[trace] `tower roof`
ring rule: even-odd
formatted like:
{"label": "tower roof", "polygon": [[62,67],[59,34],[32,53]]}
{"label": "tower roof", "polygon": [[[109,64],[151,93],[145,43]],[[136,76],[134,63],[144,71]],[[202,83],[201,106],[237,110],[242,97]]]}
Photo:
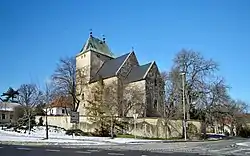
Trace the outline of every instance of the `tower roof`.
{"label": "tower roof", "polygon": [[105,41],[106,40],[101,40],[97,38],[96,38],[91,35],[88,39],[83,47],[80,52],[85,52],[89,50],[96,51],[94,52],[100,53],[107,56],[114,58],[114,55],[109,48]]}

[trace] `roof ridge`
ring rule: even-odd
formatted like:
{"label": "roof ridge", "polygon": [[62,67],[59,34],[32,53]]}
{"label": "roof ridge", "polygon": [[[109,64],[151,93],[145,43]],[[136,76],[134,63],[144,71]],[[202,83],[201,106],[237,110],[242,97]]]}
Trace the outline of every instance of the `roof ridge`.
{"label": "roof ridge", "polygon": [[145,79],[149,71],[152,67],[155,62],[156,61],[152,61],[149,67],[143,77],[143,79]]}
{"label": "roof ridge", "polygon": [[97,38],[99,37],[89,36],[83,47],[80,52],[85,52],[89,50],[91,50],[104,55],[114,58],[114,55],[109,47],[106,42],[107,41],[102,41],[104,40]]}
{"label": "roof ridge", "polygon": [[[115,73],[116,76],[118,72],[127,60],[130,56],[133,52],[134,54],[133,50],[132,52],[130,52],[124,55],[128,55],[120,66]],[[123,54],[122,56],[124,56]]]}

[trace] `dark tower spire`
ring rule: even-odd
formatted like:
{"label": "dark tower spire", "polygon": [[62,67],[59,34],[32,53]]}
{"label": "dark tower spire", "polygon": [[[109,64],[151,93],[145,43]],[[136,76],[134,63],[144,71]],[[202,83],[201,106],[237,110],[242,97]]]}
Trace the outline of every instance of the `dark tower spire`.
{"label": "dark tower spire", "polygon": [[90,37],[94,37],[91,35],[93,34],[92,29],[90,29]]}
{"label": "dark tower spire", "polygon": [[103,43],[105,43],[106,39],[105,35],[102,35],[103,39],[102,37]]}

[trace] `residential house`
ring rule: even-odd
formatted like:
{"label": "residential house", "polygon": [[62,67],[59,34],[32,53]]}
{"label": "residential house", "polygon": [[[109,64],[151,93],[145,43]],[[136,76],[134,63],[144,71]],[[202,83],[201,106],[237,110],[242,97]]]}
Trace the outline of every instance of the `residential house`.
{"label": "residential house", "polygon": [[44,111],[47,112],[47,115],[58,116],[60,116],[69,115],[71,111],[71,101],[66,97],[61,96],[56,98],[55,98],[52,103],[47,106],[47,110],[45,107]]}
{"label": "residential house", "polygon": [[17,103],[5,102],[0,102],[0,124],[11,123],[13,120],[15,106],[16,107],[21,105]]}

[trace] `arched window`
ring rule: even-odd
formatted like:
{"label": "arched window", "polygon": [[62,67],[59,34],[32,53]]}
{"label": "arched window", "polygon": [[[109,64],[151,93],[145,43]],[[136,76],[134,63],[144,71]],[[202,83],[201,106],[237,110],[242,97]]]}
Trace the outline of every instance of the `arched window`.
{"label": "arched window", "polygon": [[154,81],[154,85],[157,86],[157,79],[155,77]]}
{"label": "arched window", "polygon": [[157,100],[154,100],[154,108],[157,108]]}
{"label": "arched window", "polygon": [[84,100],[84,93],[82,93],[82,100]]}

